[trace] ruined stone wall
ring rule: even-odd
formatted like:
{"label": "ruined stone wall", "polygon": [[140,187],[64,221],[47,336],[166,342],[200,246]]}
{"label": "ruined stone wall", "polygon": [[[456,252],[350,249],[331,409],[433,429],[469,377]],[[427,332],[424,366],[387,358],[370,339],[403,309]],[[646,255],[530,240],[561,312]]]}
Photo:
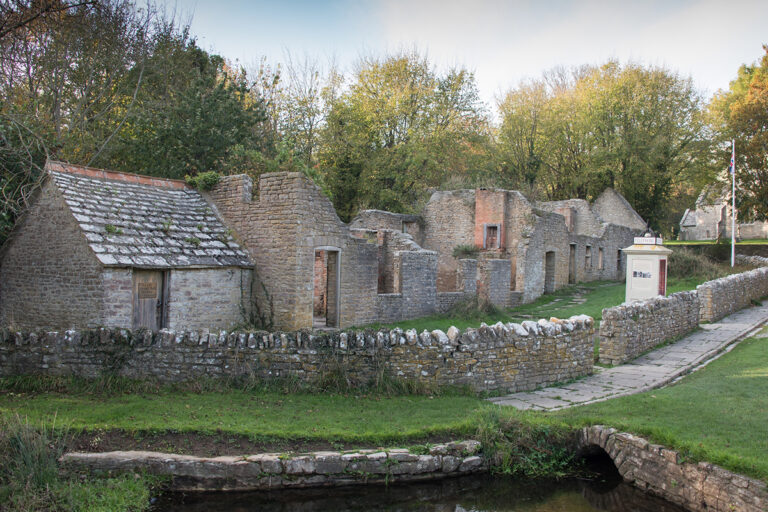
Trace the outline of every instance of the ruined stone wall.
{"label": "ruined stone wall", "polygon": [[397,284],[398,293],[382,294],[377,295],[377,317],[381,323],[391,323],[432,314],[438,311],[436,282],[437,270],[437,255],[432,251],[419,250],[421,251],[398,251],[394,253],[394,274]]}
{"label": "ruined stone wall", "polygon": [[595,237],[601,237],[602,235],[604,226],[600,220],[593,212],[588,202],[582,199],[567,199],[569,200],[553,201],[536,203],[536,207],[540,208],[551,213],[556,213],[560,214],[559,210],[568,208],[575,212],[575,217],[573,220],[573,234]]}
{"label": "ruined stone wall", "polygon": [[49,328],[96,327],[100,323],[103,292],[102,267],[87,244],[87,240],[60,194],[49,179],[43,186],[35,203],[0,252],[0,320],[3,324],[16,326],[20,328]]}
{"label": "ruined stone wall", "polygon": [[248,320],[251,284],[251,269],[232,268],[200,269],[176,269],[171,271],[169,281],[168,328],[176,330],[181,329],[229,329]]}
{"label": "ruined stone wall", "polygon": [[700,303],[700,321],[705,322],[716,321],[732,313],[750,305],[752,301],[768,296],[768,267],[761,268],[738,274],[728,276],[701,284],[697,287]]}
{"label": "ruined stone wall", "polygon": [[[575,244],[576,248],[575,267],[576,282],[586,282],[598,280],[625,280],[625,272],[626,256],[622,254],[621,250],[632,245],[637,232],[625,227],[609,224],[605,228],[602,236],[598,238],[585,236],[573,235],[569,236],[569,244]],[[590,247],[589,266],[586,257],[587,247]],[[603,253],[602,260],[602,269],[600,263],[600,253],[601,249]],[[570,256],[568,260],[570,266]]]}
{"label": "ruined stone wall", "polygon": [[580,316],[554,323],[545,321],[485,326],[476,329],[423,332],[395,330],[374,332],[341,332],[313,335],[307,332],[292,333],[180,331],[164,330],[157,332],[101,329],[90,331],[42,332],[14,332],[0,328],[0,376],[31,374],[97,376],[107,370],[132,378],[154,377],[162,381],[182,381],[205,377],[222,377],[253,373],[265,379],[291,376],[305,382],[316,382],[324,373],[342,365],[353,382],[366,382],[385,371],[396,377],[439,385],[466,385],[477,391],[489,390],[522,391],[592,373],[594,324],[590,317]]}
{"label": "ruined stone wall", "polygon": [[730,218],[724,211],[724,205],[703,205],[697,207],[695,211],[690,212],[685,216],[683,225],[681,225],[679,238],[682,240],[695,240],[716,239],[721,236],[725,236],[725,228],[730,234]]}
{"label": "ruined stone wall", "polygon": [[477,297],[482,302],[488,302],[500,308],[507,308],[512,306],[510,285],[511,275],[511,269],[510,260],[506,259],[493,259],[481,257],[478,263]]}
{"label": "ruined stone wall", "polygon": [[340,326],[369,324],[376,321],[376,297],[378,266],[376,245],[350,235],[350,230],[338,217],[331,203],[309,179],[299,173],[263,173],[259,180],[258,198],[253,197],[251,179],[244,175],[224,177],[209,194],[221,215],[234,230],[237,237],[247,248],[255,263],[254,279],[258,280],[254,288],[259,292],[262,283],[268,292],[257,297],[260,310],[271,309],[275,325],[287,329],[312,327],[314,294],[313,275],[316,248],[337,248],[340,253]]}
{"label": "ruined stone wall", "polygon": [[607,187],[591,205],[593,212],[604,222],[626,227],[635,230],[641,231],[646,229],[646,223],[632,207],[625,198],[613,189]]}
{"label": "ruined stone wall", "polygon": [[460,259],[458,273],[458,291],[454,292],[437,292],[437,304],[438,312],[443,313],[447,312],[461,302],[477,297],[478,270],[478,264],[476,259]]}
{"label": "ruined stone wall", "polygon": [[395,254],[400,251],[422,251],[421,247],[416,244],[410,235],[395,231],[382,229],[375,232],[377,237],[378,253],[378,293],[400,293],[400,280],[396,279],[395,264]]}
{"label": "ruined stone wall", "polygon": [[764,482],[742,476],[706,462],[685,462],[685,457],[678,452],[650,442],[628,433],[621,433],[612,428],[597,425],[583,428],[578,442],[584,451],[596,446],[607,453],[614,462],[624,480],[649,493],[660,497],[693,512],[759,512],[768,510],[768,491]]}
{"label": "ruined stone wall", "polygon": [[422,226],[423,222],[421,217],[414,215],[393,213],[379,210],[362,210],[357,215],[349,224],[350,229],[362,229],[375,231],[384,230],[388,230],[406,233],[412,236],[414,240],[417,244],[422,245],[424,240]]}
{"label": "ruined stone wall", "polygon": [[555,253],[554,279],[555,290],[568,285],[569,236],[561,215],[538,210],[532,225],[527,231],[518,245],[517,256],[517,279],[519,284],[523,302],[531,302],[544,293],[545,287],[545,263],[546,253],[551,251]]}
{"label": "ruined stone wall", "polygon": [[660,297],[624,304],[603,310],[599,331],[600,340],[599,359],[601,363],[615,365],[631,360],[658,345],[683,335],[697,328],[699,324],[699,297],[696,291],[685,291],[673,294],[667,297]]}
{"label": "ruined stone wall", "polygon": [[457,291],[457,271],[459,267],[459,262],[452,254],[455,247],[459,245],[474,245],[475,209],[475,192],[471,190],[458,190],[456,191],[440,191],[433,194],[424,209],[422,216],[424,220],[424,242],[421,246],[425,249],[435,251],[438,256],[438,267],[437,288],[438,292]]}
{"label": "ruined stone wall", "polygon": [[[504,250],[506,247],[506,232],[505,228],[507,200],[507,191],[503,190],[487,189],[479,189],[475,191],[475,215],[474,238],[474,245],[479,248]],[[493,225],[497,226],[497,239],[495,244],[488,244],[486,240],[486,230],[488,225]]]}

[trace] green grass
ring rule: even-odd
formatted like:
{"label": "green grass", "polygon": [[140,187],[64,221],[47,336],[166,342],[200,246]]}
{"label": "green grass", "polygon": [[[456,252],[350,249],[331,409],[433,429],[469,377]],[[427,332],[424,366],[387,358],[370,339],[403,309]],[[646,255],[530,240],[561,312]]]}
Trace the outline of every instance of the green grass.
{"label": "green grass", "polygon": [[742,342],[729,353],[674,385],[666,388],[548,414],[550,418],[576,427],[595,424],[609,425],[620,430],[635,433],[657,443],[677,449],[693,460],[703,460],[720,465],[732,471],[768,481],[768,351],[768,338],[752,338]]}
{"label": "green grass", "polygon": [[[664,240],[664,245],[668,245],[672,246],[679,245],[683,246],[688,245],[714,245],[719,242],[716,240]],[[746,239],[737,241],[735,245],[768,245],[768,239]],[[730,239],[724,239],[718,243],[723,243],[730,246]]]}
{"label": "green grass", "polygon": [[160,392],[156,394],[103,396],[51,393],[36,395],[18,394],[0,396],[0,415],[26,415],[33,421],[40,421],[57,414],[59,421],[68,423],[73,430],[121,429],[130,432],[196,432],[208,434],[225,433],[245,435],[255,441],[264,442],[284,440],[341,440],[364,443],[393,443],[435,435],[453,434],[460,436],[473,432],[473,416],[483,403],[479,398],[467,396],[433,396],[360,397],[329,394],[285,394],[274,392],[251,393],[233,390],[228,392],[206,393]]}
{"label": "green grass", "polygon": [[[432,315],[391,324],[372,324],[364,327],[374,329],[391,329],[398,327],[405,330],[414,328],[418,331],[439,329],[445,331],[452,326],[462,330],[471,327],[476,328],[483,322],[489,325],[499,322],[520,322],[524,320],[537,320],[541,318],[549,319],[550,317],[563,318],[583,314],[589,315],[599,322],[602,317],[602,309],[622,304],[625,298],[625,283],[615,281],[596,281],[569,286],[550,294],[543,295],[533,302],[510,309],[487,312],[476,311],[468,314],[444,314]],[[706,281],[707,277],[697,277],[675,278],[668,279],[668,294],[691,289]],[[578,295],[586,301],[582,303],[572,302]]]}

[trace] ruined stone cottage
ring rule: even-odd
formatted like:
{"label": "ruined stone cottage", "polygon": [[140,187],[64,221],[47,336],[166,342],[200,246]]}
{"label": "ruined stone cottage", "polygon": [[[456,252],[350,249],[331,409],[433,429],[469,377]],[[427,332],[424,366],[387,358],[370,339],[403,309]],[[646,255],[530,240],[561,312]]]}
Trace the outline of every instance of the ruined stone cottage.
{"label": "ruined stone cottage", "polygon": [[[256,186],[248,175],[224,176],[212,190],[202,193],[181,182],[49,162],[45,182],[32,207],[0,252],[0,322],[25,328],[134,327],[185,329],[228,329],[240,324],[287,330],[389,323],[445,311],[461,300],[477,296],[504,308],[578,281],[623,278],[621,248],[631,245],[632,237],[646,226],[620,194],[608,189],[593,203],[575,200],[534,204],[517,191],[477,189],[434,193],[420,216],[365,210],[348,225],[340,220],[332,205],[315,184],[300,173],[269,173],[261,175]],[[457,246],[473,246],[477,254],[453,254]]]}
{"label": "ruined stone cottage", "polygon": [[[438,298],[437,310],[447,308],[455,301],[474,294],[500,307],[509,307],[521,302],[530,302],[541,295],[572,283],[604,279],[623,279],[623,267],[621,249],[632,244],[633,238],[646,228],[646,224],[622,196],[612,189],[607,189],[592,203],[578,199],[550,202],[532,203],[518,191],[491,189],[439,191],[433,194],[420,216],[400,215],[372,210],[361,212],[350,224],[354,228],[387,233],[392,237],[408,237],[417,246],[436,253],[438,265],[436,285]],[[478,252],[474,259],[455,257],[455,249],[461,246],[475,248]]]}
{"label": "ruined stone cottage", "polygon": [[[731,184],[719,180],[716,182],[705,186],[698,197],[694,209],[686,209],[680,221],[679,228],[679,240],[711,240],[731,237],[732,223]],[[751,239],[768,238],[768,221],[757,221],[748,223],[736,223],[736,237],[742,239]]]}

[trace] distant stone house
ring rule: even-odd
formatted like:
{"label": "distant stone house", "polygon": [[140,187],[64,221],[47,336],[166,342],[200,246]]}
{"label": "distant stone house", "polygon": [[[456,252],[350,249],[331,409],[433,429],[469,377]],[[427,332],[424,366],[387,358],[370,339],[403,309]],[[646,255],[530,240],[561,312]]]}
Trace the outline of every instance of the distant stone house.
{"label": "distant stone house", "polygon": [[93,169],[50,161],[45,168],[48,174],[31,207],[0,252],[0,323],[19,328],[145,327],[155,329],[229,328],[243,321],[244,312],[251,302],[248,295],[253,264],[206,199],[183,182]]}
{"label": "distant stone house", "polygon": [[[694,209],[686,209],[680,221],[678,239],[683,240],[713,240],[731,237],[732,219],[731,213],[732,207],[730,200],[730,185],[722,182],[716,182],[703,188],[696,201]],[[740,239],[749,239],[768,238],[768,222],[736,223],[736,237]]]}

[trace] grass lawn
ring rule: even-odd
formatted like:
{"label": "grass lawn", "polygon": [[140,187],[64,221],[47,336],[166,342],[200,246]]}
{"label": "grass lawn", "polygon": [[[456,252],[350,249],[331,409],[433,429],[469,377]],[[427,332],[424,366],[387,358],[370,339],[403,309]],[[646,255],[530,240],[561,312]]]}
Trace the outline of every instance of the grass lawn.
{"label": "grass lawn", "polygon": [[[716,240],[664,240],[664,245],[680,245],[684,246],[697,245],[713,245],[719,242]],[[744,240],[738,240],[735,245],[768,245],[768,239],[746,239]],[[721,243],[728,245],[730,245],[730,239],[724,239]]]}
{"label": "grass lawn", "polygon": [[156,394],[96,395],[59,393],[31,394],[0,394],[0,415],[26,415],[34,424],[57,415],[57,423],[69,425],[73,430],[106,430],[117,429],[129,432],[146,433],[171,431],[219,435],[243,435],[255,441],[265,443],[289,440],[317,440],[386,445],[437,436],[465,436],[475,432],[474,416],[483,404],[479,398],[459,395],[426,396],[362,397],[327,394],[288,394],[272,391],[249,392],[234,390],[223,393],[193,393],[162,391]]}
{"label": "grass lawn", "polygon": [[[445,331],[452,326],[462,329],[479,326],[482,321],[490,325],[500,321],[505,322],[520,322],[524,320],[537,320],[541,318],[549,319],[550,317],[567,318],[574,315],[587,314],[599,322],[602,317],[602,310],[622,303],[625,297],[625,286],[624,282],[608,281],[596,281],[569,286],[550,294],[543,295],[533,302],[506,310],[501,310],[491,313],[474,312],[466,315],[446,314],[433,315],[391,324],[373,324],[365,327],[375,329],[381,328],[390,329],[397,327],[404,329],[429,330],[441,329]],[[689,277],[687,278],[669,278],[668,283],[668,294],[693,289],[708,279],[701,277]]]}
{"label": "grass lawn", "polygon": [[[600,424],[641,435],[657,443],[675,448],[694,459],[714,463],[736,472],[768,481],[768,337],[744,340],[729,353],[674,385],[666,388],[548,414],[546,416],[573,426]],[[768,336],[768,329],[764,329],[762,336]]]}

